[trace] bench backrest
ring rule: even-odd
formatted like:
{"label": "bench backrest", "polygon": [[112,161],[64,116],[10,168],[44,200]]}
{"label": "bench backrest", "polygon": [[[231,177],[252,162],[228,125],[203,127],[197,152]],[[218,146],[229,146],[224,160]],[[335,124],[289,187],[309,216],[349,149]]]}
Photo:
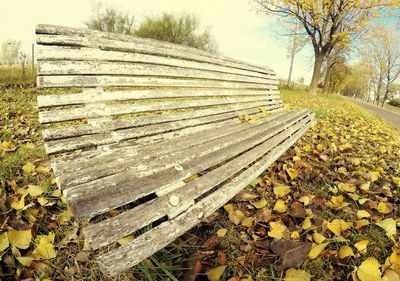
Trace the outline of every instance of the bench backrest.
{"label": "bench backrest", "polygon": [[279,97],[276,74],[269,68],[251,64],[189,47],[126,35],[108,33],[89,30],[46,25],[39,25],[36,30],[38,49],[37,55],[38,65],[37,87],[76,87],[83,88],[84,92],[78,93],[40,96],[38,99],[40,122],[44,124],[56,124],[57,126],[48,125],[44,132],[47,153],[54,154],[130,142],[143,143],[170,138],[232,123],[239,122],[238,115],[249,115],[259,113],[262,106],[268,112],[282,109],[282,102]]}

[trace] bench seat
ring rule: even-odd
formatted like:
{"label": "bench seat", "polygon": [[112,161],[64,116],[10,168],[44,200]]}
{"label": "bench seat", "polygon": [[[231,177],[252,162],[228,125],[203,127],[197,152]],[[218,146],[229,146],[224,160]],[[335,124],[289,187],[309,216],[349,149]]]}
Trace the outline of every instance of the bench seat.
{"label": "bench seat", "polygon": [[[38,96],[39,119],[42,124],[46,151],[52,158],[52,165],[57,181],[75,217],[81,224],[85,238],[94,250],[101,250],[97,259],[103,271],[112,276],[130,268],[164,247],[196,225],[227,202],[250,183],[301,137],[314,122],[314,115],[306,110],[285,110],[277,89],[276,75],[272,70],[190,48],[153,40],[86,30],[44,25],[39,25],[36,31],[39,45],[38,62],[39,71],[38,82],[39,87],[83,87],[83,92]],[[135,237],[129,242],[119,246],[116,241],[128,236]]]}

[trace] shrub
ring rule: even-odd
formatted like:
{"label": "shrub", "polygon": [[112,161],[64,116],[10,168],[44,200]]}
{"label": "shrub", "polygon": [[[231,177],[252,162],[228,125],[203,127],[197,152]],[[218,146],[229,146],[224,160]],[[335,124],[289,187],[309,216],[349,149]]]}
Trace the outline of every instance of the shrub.
{"label": "shrub", "polygon": [[389,104],[396,107],[400,107],[400,98],[395,98],[397,99],[393,99],[389,101]]}

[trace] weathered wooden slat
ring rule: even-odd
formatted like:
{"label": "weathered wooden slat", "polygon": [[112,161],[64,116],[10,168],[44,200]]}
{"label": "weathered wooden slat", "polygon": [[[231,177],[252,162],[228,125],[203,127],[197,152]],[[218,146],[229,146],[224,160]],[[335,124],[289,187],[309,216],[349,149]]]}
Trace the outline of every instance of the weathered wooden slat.
{"label": "weathered wooden slat", "polygon": [[215,55],[209,52],[203,51],[198,49],[171,43],[128,35],[114,34],[84,29],[77,29],[55,26],[38,25],[36,29],[38,44],[89,47],[93,47],[100,48],[104,50],[113,50],[131,52],[135,52],[147,54],[154,54],[162,56],[199,61],[204,61],[216,64],[242,69],[246,69],[268,74],[274,74],[274,72],[267,67],[263,66],[258,66],[245,62],[222,56]]}
{"label": "weathered wooden slat", "polygon": [[[182,126],[189,126],[192,124],[201,124],[213,119],[218,120],[233,118],[243,115],[253,114],[259,112],[259,107],[253,107],[240,110],[240,112],[230,110],[227,113],[226,111],[230,109],[225,109],[225,112],[219,111],[220,113],[212,112],[215,114],[206,115],[206,112],[200,111],[179,112],[184,114],[179,114],[167,115],[176,118],[163,118],[162,114],[156,115],[161,118],[152,118],[151,121],[143,115],[136,118],[129,118],[109,120],[100,120],[95,124],[87,124],[67,126],[49,128],[42,131],[43,139],[47,141],[97,134],[101,133],[146,126],[163,126],[159,123],[165,123],[169,127],[171,123],[176,122]],[[282,104],[275,104],[273,105],[268,105],[262,107],[268,111],[275,110],[281,108]],[[197,112],[201,112],[205,115],[199,116],[188,115],[190,113],[195,113]]]}
{"label": "weathered wooden slat", "polygon": [[38,76],[37,81],[39,87],[61,87],[59,88],[68,87],[109,87],[113,86],[117,87],[136,86],[163,87],[178,87],[201,88],[216,88],[249,89],[263,89],[272,90],[277,89],[276,85],[236,82],[229,82],[214,80],[210,80],[175,78],[174,79],[162,77],[143,77],[99,75],[88,76],[82,75],[61,75],[59,76]]}
{"label": "weathered wooden slat", "polygon": [[241,98],[227,97],[212,99],[207,98],[192,100],[177,100],[157,101],[153,101],[125,104],[113,104],[97,103],[92,105],[90,104],[84,107],[66,109],[45,111],[39,112],[39,118],[41,123],[47,123],[67,121],[83,119],[90,119],[110,116],[157,111],[191,108],[213,106],[217,106],[250,102],[263,101],[266,105],[282,103],[281,101],[269,100],[266,97],[258,96],[256,97],[245,97]]}
{"label": "weathered wooden slat", "polygon": [[147,257],[152,255],[160,249],[164,247],[199,223],[201,223],[202,218],[208,216],[223,205],[244,188],[253,180],[255,175],[259,175],[304,134],[309,126],[306,126],[285,140],[285,142],[271,150],[266,156],[259,160],[249,168],[213,193],[202,199],[185,212],[173,219],[163,223],[126,244],[99,257],[97,260],[102,270],[111,276],[115,275],[137,264]]}
{"label": "weathered wooden slat", "polygon": [[[165,139],[169,137],[165,133],[174,132],[176,133],[170,134],[173,137],[202,130],[203,130],[214,125],[204,127],[199,125],[215,124],[217,122],[225,122],[234,119],[238,119],[238,114],[235,112],[221,115],[201,117],[201,118],[150,125],[144,127],[124,128],[117,128],[108,125],[109,126],[96,125],[88,125],[94,133],[85,135],[80,135],[76,137],[63,135],[64,139],[49,140],[48,137],[47,130],[43,132],[44,138],[48,140],[45,145],[46,153],[51,154],[73,151],[79,149],[83,149],[95,146],[117,143],[128,140],[148,137],[146,141],[154,140],[162,138]],[[246,110],[244,114],[253,114],[257,113],[257,109]],[[280,108],[280,105],[273,105],[267,107],[274,109]],[[223,124],[216,124],[215,127],[225,126]],[[158,134],[164,134],[157,137],[153,137]],[[77,131],[68,131],[68,133],[72,133]],[[55,128],[58,132],[60,132],[60,129]],[[141,140],[136,143],[144,142]],[[187,130],[183,131],[177,132],[179,130]],[[232,124],[237,123],[233,121]]]}
{"label": "weathered wooden slat", "polygon": [[[72,187],[64,190],[64,195],[70,205],[78,220],[86,220],[96,215],[121,206],[155,192],[161,191],[175,185],[180,181],[192,175],[207,169],[241,153],[255,146],[283,130],[287,129],[294,122],[286,121],[281,124],[266,124],[271,128],[262,130],[258,128],[253,128],[256,134],[247,139],[238,142],[230,146],[225,145],[220,149],[210,151],[200,147],[192,150],[192,160],[186,162],[180,161],[173,161],[170,157],[164,161],[151,162],[160,165],[159,172],[152,173],[151,175],[142,177],[133,171],[128,171],[93,182]],[[180,163],[171,167],[167,167],[172,163]],[[147,165],[141,170],[148,170]],[[113,196],[106,196],[112,192]],[[249,134],[249,132],[244,132],[244,134]],[[205,151],[204,155],[201,151]],[[225,138],[225,143],[228,142]]]}
{"label": "weathered wooden slat", "polygon": [[42,61],[64,60],[85,61],[112,61],[138,63],[147,63],[186,68],[197,69],[243,75],[254,77],[267,78],[276,80],[276,74],[265,74],[257,72],[218,65],[205,62],[198,62],[154,55],[135,53],[111,51],[104,50],[93,48],[87,48],[83,47],[79,48],[53,45],[38,45],[36,56],[39,62]]}
{"label": "weathered wooden slat", "polygon": [[[167,215],[170,219],[179,214],[177,211],[183,212],[192,205],[194,205],[195,199],[230,178],[266,153],[290,135],[290,131],[286,130],[276,135],[270,139],[256,147],[193,181],[179,188],[172,192],[139,206],[122,213],[115,217],[87,226],[84,230],[85,238],[94,250],[110,244],[117,240],[130,234]],[[295,132],[304,127],[311,121],[311,116],[302,120],[290,128],[291,132]],[[179,205],[173,207],[169,201],[172,195],[179,199]],[[138,219],[132,220],[133,215]]]}
{"label": "weathered wooden slat", "polygon": [[53,75],[112,75],[135,76],[145,76],[168,77],[176,78],[175,77],[199,79],[204,79],[252,83],[257,83],[269,85],[277,85],[276,79],[269,79],[245,76],[234,74],[194,69],[181,68],[170,66],[151,64],[128,63],[120,62],[107,62],[85,61],[42,61],[39,65],[38,72],[40,76]]}
{"label": "weathered wooden slat", "polygon": [[[163,158],[171,159],[177,154],[190,159],[192,150],[200,146],[204,147],[203,152],[212,148],[212,144],[216,142],[216,148],[235,142],[247,137],[244,131],[254,131],[254,127],[259,127],[268,122],[272,125],[277,124],[277,120],[295,117],[297,113],[291,113],[279,112],[265,119],[263,123],[252,124],[248,124],[240,122],[234,123],[228,126],[223,126],[219,128],[215,126],[209,126],[207,130],[203,128],[196,133],[192,133],[181,137],[170,139],[160,143],[151,144],[147,143],[141,146],[131,146],[120,149],[114,149],[106,153],[100,154],[94,157],[90,158],[86,156],[80,161],[76,161],[59,162],[55,168],[59,175],[57,178],[59,187],[63,189],[68,187],[111,175],[131,169],[137,166],[144,167],[149,171],[150,167],[144,165]],[[228,137],[229,141],[224,143]],[[140,154],[140,158],[136,157]],[[113,164],[118,163],[118,165]]]}
{"label": "weathered wooden slat", "polygon": [[182,98],[205,97],[243,96],[262,96],[271,99],[279,99],[279,92],[276,90],[240,90],[232,89],[234,90],[190,89],[181,90],[177,89],[162,89],[136,90],[114,91],[105,92],[100,89],[95,89],[93,90],[86,90],[82,93],[74,94],[45,95],[38,97],[38,107],[43,108],[57,106],[78,105],[88,103],[135,100],[147,99],[166,98]]}

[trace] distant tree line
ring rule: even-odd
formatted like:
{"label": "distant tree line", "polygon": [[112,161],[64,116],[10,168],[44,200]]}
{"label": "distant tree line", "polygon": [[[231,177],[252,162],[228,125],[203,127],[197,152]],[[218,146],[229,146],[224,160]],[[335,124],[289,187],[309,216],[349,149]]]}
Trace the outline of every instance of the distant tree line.
{"label": "distant tree line", "polygon": [[85,24],[88,28],[96,30],[110,32],[126,34],[130,34],[142,37],[171,42],[212,52],[217,52],[217,47],[215,41],[212,36],[209,27],[201,31],[199,19],[196,16],[188,14],[174,14],[166,13],[156,16],[149,16],[134,29],[134,17],[127,12],[115,7],[105,6],[99,1],[94,7],[93,13],[91,17]]}

